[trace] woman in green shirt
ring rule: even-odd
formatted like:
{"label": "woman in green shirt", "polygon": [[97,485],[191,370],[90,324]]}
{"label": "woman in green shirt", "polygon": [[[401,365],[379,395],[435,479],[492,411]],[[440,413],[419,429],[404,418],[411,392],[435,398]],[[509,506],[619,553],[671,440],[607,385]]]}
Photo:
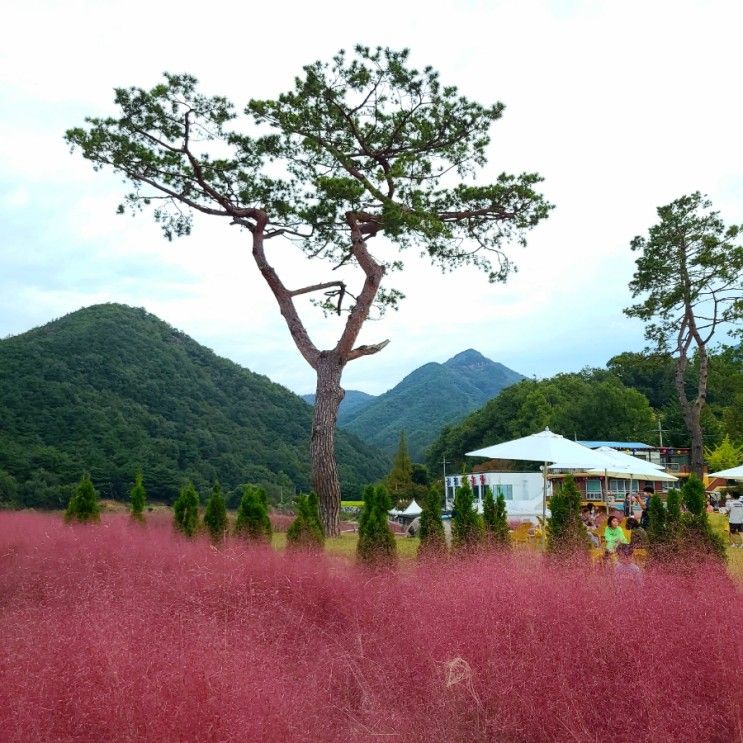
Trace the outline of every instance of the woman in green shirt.
{"label": "woman in green shirt", "polygon": [[608,520],[604,531],[605,547],[607,557],[615,552],[619,544],[629,544],[628,540],[624,532],[619,524],[619,518],[615,515],[611,515]]}

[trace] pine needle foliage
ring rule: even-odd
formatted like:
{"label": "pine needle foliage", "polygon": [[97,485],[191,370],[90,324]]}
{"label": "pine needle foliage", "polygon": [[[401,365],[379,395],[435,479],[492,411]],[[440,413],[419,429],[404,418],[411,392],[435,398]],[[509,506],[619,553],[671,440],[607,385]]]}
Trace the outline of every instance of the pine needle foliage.
{"label": "pine needle foliage", "polygon": [[666,531],[666,511],[660,496],[655,492],[650,498],[648,506],[648,527],[647,531],[651,552],[657,553],[662,550],[662,546],[665,544],[667,535]]}
{"label": "pine needle foliage", "polygon": [[550,509],[551,515],[547,522],[546,532],[547,536],[547,551],[556,556],[565,557],[588,552],[591,543],[586,529],[580,517],[581,501],[580,493],[572,475],[567,475],[564,479],[559,489],[554,492],[550,500]]}
{"label": "pine needle foliage", "polygon": [[702,480],[694,474],[691,474],[684,483],[681,490],[681,494],[687,513],[682,514],[682,523],[684,527],[684,534],[687,551],[695,553],[698,557],[711,556],[722,560],[726,559],[726,548],[723,538],[711,528],[706,510],[706,496]]}
{"label": "pine needle foliage", "polygon": [[294,549],[321,551],[324,547],[325,539],[323,530],[320,523],[317,498],[310,494],[298,494],[296,501],[296,517],[287,530],[287,548]]}
{"label": "pine needle foliage", "polygon": [[235,534],[252,541],[270,542],[272,534],[272,528],[268,513],[266,493],[263,488],[253,485],[245,485],[235,524]]}
{"label": "pine needle foliage", "polygon": [[452,552],[460,555],[476,552],[483,544],[485,535],[482,520],[474,507],[474,495],[467,478],[463,478],[463,485],[456,490],[453,506],[452,527]]}
{"label": "pine needle foliage", "polygon": [[224,539],[227,529],[228,523],[225,499],[223,495],[220,483],[217,481],[214,485],[210,496],[205,507],[204,520],[204,524],[212,541],[216,543],[220,542]]}
{"label": "pine needle foliage", "polygon": [[74,522],[87,523],[100,521],[100,509],[97,495],[89,475],[86,473],[77,486],[68,504],[64,518],[67,523]]}
{"label": "pine needle foliage", "polygon": [[497,489],[497,497],[494,498],[492,488],[488,487],[483,500],[483,518],[486,543],[489,548],[497,550],[504,550],[510,548],[510,534],[507,517],[505,498],[500,488]]}
{"label": "pine needle foliage", "polygon": [[179,496],[173,505],[174,517],[174,525],[176,529],[186,536],[193,537],[198,532],[199,524],[199,497],[192,483],[188,482],[181,489]]}
{"label": "pine needle foliage", "polygon": [[134,485],[130,493],[130,515],[133,520],[140,522],[144,522],[144,510],[147,504],[146,491],[143,484],[143,476],[141,472],[136,472]]}
{"label": "pine needle foliage", "polygon": [[446,555],[448,551],[443,523],[441,516],[441,497],[436,487],[430,487],[423,500],[420,520],[418,558],[441,557]]}
{"label": "pine needle foliage", "polygon": [[361,563],[370,567],[391,567],[397,562],[397,547],[394,535],[388,525],[388,512],[391,506],[388,491],[384,485],[370,486],[365,487],[364,494],[364,505],[359,520],[359,536],[357,546],[357,558]]}

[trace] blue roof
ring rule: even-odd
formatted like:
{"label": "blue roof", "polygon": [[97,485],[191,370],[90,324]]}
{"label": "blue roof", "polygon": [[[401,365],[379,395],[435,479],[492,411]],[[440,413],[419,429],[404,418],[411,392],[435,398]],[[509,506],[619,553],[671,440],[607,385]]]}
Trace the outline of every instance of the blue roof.
{"label": "blue roof", "polygon": [[605,446],[617,449],[651,449],[656,448],[641,442],[627,442],[605,441],[578,441],[578,443],[592,449],[594,449]]}

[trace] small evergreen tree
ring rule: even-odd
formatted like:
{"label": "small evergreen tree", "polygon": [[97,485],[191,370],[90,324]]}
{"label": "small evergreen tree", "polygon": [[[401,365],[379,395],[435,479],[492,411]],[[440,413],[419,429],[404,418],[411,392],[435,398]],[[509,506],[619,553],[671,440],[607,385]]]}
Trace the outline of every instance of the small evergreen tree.
{"label": "small evergreen tree", "polygon": [[463,485],[456,490],[453,506],[452,525],[452,549],[454,553],[463,554],[472,553],[482,546],[484,539],[484,530],[482,520],[474,508],[474,496],[467,478],[463,478]]}
{"label": "small evergreen tree", "polygon": [[144,510],[146,506],[146,492],[143,483],[143,476],[141,472],[137,472],[135,476],[135,482],[130,494],[130,515],[133,520],[140,522],[144,522]]}
{"label": "small evergreen tree", "polygon": [[270,542],[272,535],[272,528],[268,513],[266,493],[263,489],[253,485],[244,485],[243,494],[238,511],[235,526],[235,533],[248,539],[256,541]]}
{"label": "small evergreen tree", "polygon": [[726,556],[726,548],[723,538],[713,530],[709,522],[706,510],[706,495],[702,481],[698,476],[691,474],[682,486],[681,495],[688,512],[682,515],[682,520],[687,551],[691,551],[703,556],[707,555],[724,560]]}
{"label": "small evergreen tree", "polygon": [[214,485],[210,496],[205,507],[204,520],[204,524],[212,541],[216,543],[223,540],[226,532],[228,523],[225,501],[220,484],[217,480]]}
{"label": "small evergreen tree", "polygon": [[192,537],[197,533],[199,525],[199,497],[192,483],[188,482],[181,489],[179,496],[174,503],[173,507],[174,515],[174,525],[176,529],[188,537]]}
{"label": "small evergreen tree", "polygon": [[359,520],[359,537],[357,545],[357,558],[364,564],[371,567],[391,567],[397,560],[397,547],[395,537],[389,527],[388,514],[391,505],[388,492],[382,484],[377,486],[367,486],[364,491],[364,505]]}
{"label": "small evergreen tree", "polygon": [[100,508],[98,500],[98,496],[87,472],[77,486],[68,504],[64,518],[67,523],[75,521],[81,523],[100,522]]}
{"label": "small evergreen tree", "polygon": [[297,510],[295,518],[287,532],[287,548],[310,550],[322,550],[325,540],[323,531],[320,524],[317,500],[310,495],[299,494],[296,500]]}
{"label": "small evergreen tree", "polygon": [[572,475],[567,475],[564,479],[560,488],[552,496],[550,500],[550,516],[546,525],[547,551],[552,554],[563,557],[589,552],[591,544],[589,536],[580,516],[581,502],[581,496],[574,479]]}
{"label": "small evergreen tree", "polygon": [[667,537],[666,528],[666,511],[659,495],[655,492],[650,498],[648,506],[648,526],[647,531],[650,549],[652,553],[659,554],[663,552]]}
{"label": "small evergreen tree", "polygon": [[666,527],[670,528],[681,523],[681,495],[679,490],[675,488],[668,491],[666,506]]}
{"label": "small evergreen tree", "polygon": [[441,516],[441,497],[436,487],[432,486],[423,498],[419,532],[420,541],[417,554],[419,558],[436,557],[444,557],[448,551],[443,523]]}
{"label": "small evergreen tree", "polygon": [[407,500],[412,498],[414,494],[413,481],[412,476],[413,468],[411,458],[408,450],[405,431],[403,430],[400,434],[398,449],[392,464],[392,468],[386,479],[386,485],[389,493],[392,499],[393,505],[397,506],[399,500]]}
{"label": "small evergreen tree", "polygon": [[497,498],[493,497],[492,489],[487,486],[483,504],[483,519],[485,531],[486,544],[491,548],[498,550],[507,549],[510,545],[510,533],[508,525],[506,503],[502,491],[498,487]]}
{"label": "small evergreen tree", "polygon": [[323,534],[323,545],[324,543],[324,531],[321,519],[319,500],[315,491],[310,491],[308,498],[308,506],[310,515],[315,522],[317,526]]}

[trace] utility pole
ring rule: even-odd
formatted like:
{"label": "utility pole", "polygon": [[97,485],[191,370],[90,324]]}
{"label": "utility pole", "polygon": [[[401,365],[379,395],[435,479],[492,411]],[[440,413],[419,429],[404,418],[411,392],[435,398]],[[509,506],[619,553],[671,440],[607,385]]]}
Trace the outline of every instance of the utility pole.
{"label": "utility pole", "polygon": [[446,508],[448,504],[447,492],[446,473],[446,465],[452,463],[445,458],[445,454],[443,454],[441,462],[443,466],[443,473],[444,495],[444,507]]}
{"label": "utility pole", "polygon": [[668,432],[668,429],[662,429],[661,425],[661,421],[659,419],[658,423],[658,427],[659,443],[660,448],[663,448],[663,435],[662,437],[663,432]]}

